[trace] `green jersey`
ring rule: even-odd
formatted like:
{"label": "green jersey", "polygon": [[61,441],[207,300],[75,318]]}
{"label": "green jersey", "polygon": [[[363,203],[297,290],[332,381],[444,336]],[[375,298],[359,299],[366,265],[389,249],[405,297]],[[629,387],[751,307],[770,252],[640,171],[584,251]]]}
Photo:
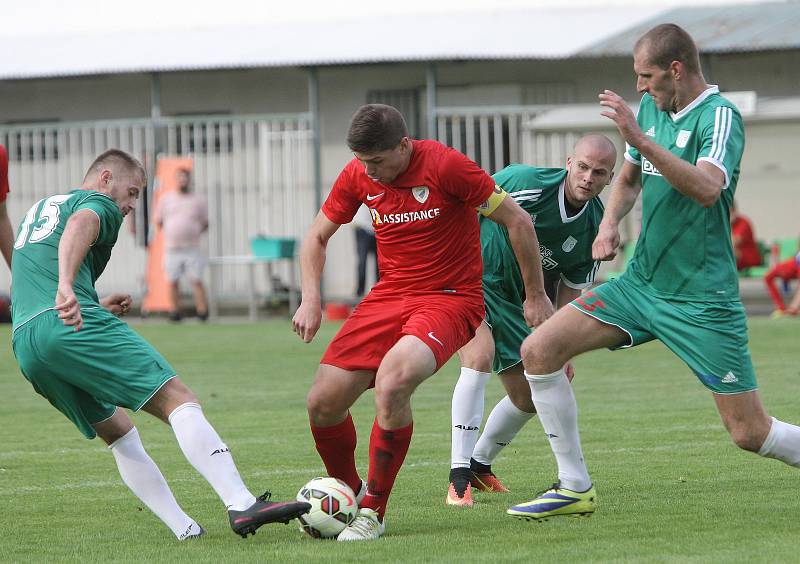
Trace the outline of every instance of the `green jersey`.
{"label": "green jersey", "polygon": [[[532,218],[539,243],[544,275],[557,274],[563,283],[574,289],[583,289],[593,282],[600,263],[592,259],[591,248],[603,215],[603,206],[599,198],[593,198],[574,215],[568,215],[565,193],[566,170],[559,168],[539,168],[515,164],[496,173],[493,178]],[[484,264],[483,283],[494,288],[503,287],[517,295],[524,289],[521,273],[508,237],[507,228],[481,217],[481,240]]]}
{"label": "green jersey", "polygon": [[655,167],[633,147],[627,147],[625,159],[641,167],[643,216],[641,233],[632,259],[626,273],[636,283],[645,285],[657,296],[665,299],[683,301],[733,301],[739,299],[738,282],[730,237],[729,210],[738,181],[740,162],[744,148],[744,131],[740,113],[733,104],[720,95],[717,86],[712,86],[679,113],[660,111],[648,94],[643,95],[637,118],[638,124],[647,136],[679,158],[693,164],[703,161],[711,162],[725,174],[725,185],[720,198],[712,207],[706,208],[674,189]]}
{"label": "green jersey", "polygon": [[45,311],[53,309],[58,285],[58,249],[60,240],[67,222],[73,213],[83,209],[89,209],[96,213],[100,221],[99,233],[79,269],[73,286],[76,297],[82,306],[99,307],[99,301],[94,285],[109,261],[123,218],[118,206],[108,195],[88,190],[73,190],[67,194],[55,195],[39,201],[30,208],[20,226],[15,241],[12,265],[12,317],[14,330]]}

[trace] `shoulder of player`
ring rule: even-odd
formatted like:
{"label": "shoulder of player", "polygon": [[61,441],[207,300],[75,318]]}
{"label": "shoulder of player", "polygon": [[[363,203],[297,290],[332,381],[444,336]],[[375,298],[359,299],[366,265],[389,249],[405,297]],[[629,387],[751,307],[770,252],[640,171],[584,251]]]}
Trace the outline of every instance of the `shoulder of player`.
{"label": "shoulder of player", "polygon": [[534,167],[529,165],[519,164],[511,164],[493,175],[493,179],[505,190],[510,193],[521,190],[538,189],[545,191],[549,189],[558,188],[566,174],[566,170],[562,168],[556,168]]}
{"label": "shoulder of player", "polygon": [[83,205],[89,203],[98,204],[114,215],[118,215],[122,219],[122,215],[118,205],[110,196],[97,191],[77,189],[71,192],[75,197],[72,204],[73,209],[77,210]]}
{"label": "shoulder of player", "polygon": [[595,196],[587,203],[590,207],[589,211],[596,217],[598,225],[602,218],[605,208],[603,203],[599,196]]}
{"label": "shoulder of player", "polygon": [[77,189],[70,192],[72,194],[76,197],[75,204],[79,205],[90,200],[95,201],[99,201],[116,205],[113,199],[108,195],[92,190],[87,190]]}
{"label": "shoulder of player", "polygon": [[721,108],[729,110],[734,118],[742,119],[739,109],[733,103],[718,92],[714,92],[705,98],[696,109],[700,117],[699,122],[704,123],[713,122],[716,118],[717,111]]}

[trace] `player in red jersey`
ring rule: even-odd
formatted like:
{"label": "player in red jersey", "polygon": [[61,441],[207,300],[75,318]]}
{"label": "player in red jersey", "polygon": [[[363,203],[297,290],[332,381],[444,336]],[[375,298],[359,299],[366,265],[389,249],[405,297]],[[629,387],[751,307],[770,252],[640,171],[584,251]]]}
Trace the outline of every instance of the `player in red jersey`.
{"label": "player in red jersey", "polygon": [[14,232],[7,212],[6,201],[9,191],[8,168],[8,155],[5,147],[0,144],[0,250],[9,267],[11,266],[12,255],[14,240]]}
{"label": "player in red jersey", "polygon": [[789,284],[792,280],[800,279],[800,251],[796,256],[792,258],[781,262],[772,267],[765,275],[764,281],[771,298],[776,307],[772,314],[774,318],[781,317],[785,315],[796,316],[800,313],[800,285],[793,296],[788,307],[786,305],[781,292],[775,283],[776,279],[780,279],[787,288]]}
{"label": "player in red jersey", "polygon": [[[527,323],[537,326],[552,314],[552,306],[544,292],[538,243],[530,217],[494,183],[492,178],[464,155],[437,142],[410,140],[403,118],[394,107],[374,104],[361,107],[351,121],[347,142],[356,157],[341,172],[301,247],[302,301],[293,319],[294,330],[309,343],[321,325],[320,282],[327,242],[341,225],[350,222],[361,204],[370,208],[376,235],[381,279],[339,330],[322,359],[307,400],[311,428],[317,448],[329,474],[346,482],[357,493],[360,509],[355,521],[339,535],[339,540],[369,540],[381,537],[387,500],[410,443],[413,428],[410,398],[416,387],[435,372],[473,336],[485,313],[481,285],[482,262],[476,209],[505,226],[522,271],[527,298],[524,307]],[[366,389],[375,386],[376,417],[370,439],[368,481],[364,485],[355,467],[356,432],[348,409]]]}

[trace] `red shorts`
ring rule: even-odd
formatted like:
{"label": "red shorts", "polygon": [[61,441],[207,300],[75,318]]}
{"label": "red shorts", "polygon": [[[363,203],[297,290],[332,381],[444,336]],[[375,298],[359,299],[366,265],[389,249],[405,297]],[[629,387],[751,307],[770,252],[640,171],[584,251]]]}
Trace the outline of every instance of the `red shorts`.
{"label": "red shorts", "polygon": [[434,292],[424,292],[405,295],[395,290],[376,288],[359,304],[343,325],[328,347],[320,363],[332,365],[348,371],[363,370],[376,371],[385,355],[403,335],[412,335],[422,340],[432,351],[435,357],[437,371],[457,351],[471,340],[484,316],[484,302],[480,291],[470,294]]}

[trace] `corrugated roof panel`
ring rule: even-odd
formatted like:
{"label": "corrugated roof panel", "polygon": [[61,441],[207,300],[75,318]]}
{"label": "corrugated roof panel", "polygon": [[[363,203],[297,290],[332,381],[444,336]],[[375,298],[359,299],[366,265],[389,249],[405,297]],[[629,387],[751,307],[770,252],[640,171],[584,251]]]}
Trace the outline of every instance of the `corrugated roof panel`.
{"label": "corrugated roof panel", "polygon": [[662,11],[658,8],[637,9],[633,16],[627,8],[559,7],[545,10],[497,11],[481,14],[472,13],[395,16],[387,23],[386,19],[364,19],[331,23],[321,22],[278,24],[254,27],[148,32],[28,37],[0,37],[0,52],[13,55],[0,58],[0,79],[136,72],[371,63],[384,62],[537,58],[565,58]]}
{"label": "corrugated roof panel", "polygon": [[722,52],[794,49],[800,48],[800,2],[745,4],[690,8],[676,8],[632,26],[627,30],[615,36],[603,40],[583,50],[579,55],[598,56],[617,56],[630,54],[637,39],[652,27],[661,23],[674,23],[684,28],[692,35],[701,51],[707,53]]}

